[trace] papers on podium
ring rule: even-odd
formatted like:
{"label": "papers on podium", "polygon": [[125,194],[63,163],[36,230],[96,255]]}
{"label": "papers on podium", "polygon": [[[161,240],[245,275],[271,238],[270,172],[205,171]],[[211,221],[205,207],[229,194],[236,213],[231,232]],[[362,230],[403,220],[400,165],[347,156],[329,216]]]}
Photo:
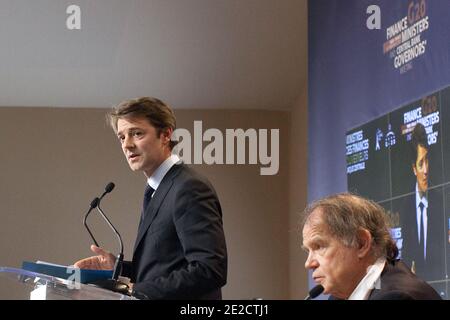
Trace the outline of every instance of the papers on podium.
{"label": "papers on podium", "polygon": [[67,266],[50,263],[42,261],[32,262],[24,261],[22,265],[22,269],[34,272],[48,275],[59,278],[73,280],[85,284],[90,283],[94,283],[99,280],[110,279],[112,276],[113,270],[101,270],[79,269],[72,266]]}

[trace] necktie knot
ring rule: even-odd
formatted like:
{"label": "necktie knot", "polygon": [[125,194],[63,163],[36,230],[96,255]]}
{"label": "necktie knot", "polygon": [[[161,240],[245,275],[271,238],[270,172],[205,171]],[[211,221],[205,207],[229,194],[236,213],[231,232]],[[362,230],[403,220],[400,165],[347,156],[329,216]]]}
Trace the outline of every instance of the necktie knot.
{"label": "necktie knot", "polygon": [[144,195],[143,208],[143,212],[145,212],[149,204],[152,197],[152,195],[154,191],[154,189],[147,184],[146,188],[145,189]]}

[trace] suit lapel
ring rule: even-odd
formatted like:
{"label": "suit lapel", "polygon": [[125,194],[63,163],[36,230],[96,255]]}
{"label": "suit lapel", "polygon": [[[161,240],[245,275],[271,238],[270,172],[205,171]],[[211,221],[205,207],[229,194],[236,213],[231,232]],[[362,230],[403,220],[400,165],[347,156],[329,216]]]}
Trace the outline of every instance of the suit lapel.
{"label": "suit lapel", "polygon": [[384,286],[383,285],[384,275],[392,269],[393,265],[391,263],[393,262],[386,261],[385,265],[380,275],[379,282],[379,288],[374,288],[371,292],[368,297],[368,300],[371,300],[372,298],[377,296],[382,290]]}
{"label": "suit lapel", "polygon": [[369,295],[368,298],[368,300],[371,300],[372,298],[377,296],[377,294],[378,294],[382,291],[379,289],[373,289]]}
{"label": "suit lapel", "polygon": [[155,192],[146,211],[145,218],[142,223],[139,227],[137,236],[133,252],[133,256],[145,234],[148,229],[151,225],[158,213],[161,205],[164,199],[171,188],[173,184],[173,180],[178,172],[181,165],[177,165],[175,164],[169,171],[163,179],[161,183]]}

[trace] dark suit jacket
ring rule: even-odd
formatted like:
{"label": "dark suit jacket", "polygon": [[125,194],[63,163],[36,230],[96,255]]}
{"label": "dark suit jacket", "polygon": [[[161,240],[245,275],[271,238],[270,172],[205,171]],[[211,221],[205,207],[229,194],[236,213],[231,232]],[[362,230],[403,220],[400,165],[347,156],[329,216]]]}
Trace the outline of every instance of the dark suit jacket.
{"label": "dark suit jacket", "polygon": [[[409,267],[399,260],[387,262],[380,276],[380,289],[373,289],[367,300],[441,300],[441,298],[437,292],[428,284],[419,278],[410,271]],[[328,300],[342,300],[331,295]]]}
{"label": "dark suit jacket", "polygon": [[428,191],[428,205],[427,214],[428,218],[427,235],[427,256],[425,261],[423,253],[418,241],[418,230],[416,214],[416,205],[415,194],[405,197],[404,203],[400,212],[400,220],[402,231],[403,245],[401,253],[402,260],[411,268],[413,260],[415,262],[416,275],[421,278],[428,281],[445,279],[445,231],[442,198],[442,193],[437,189]]}
{"label": "dark suit jacket", "polygon": [[381,275],[381,289],[374,289],[369,296],[369,300],[441,300],[441,298],[437,292],[428,284],[413,274],[407,266],[401,261],[397,260],[392,262],[387,263]]}
{"label": "dark suit jacket", "polygon": [[134,285],[134,295],[150,299],[221,299],[221,287],[225,285],[227,277],[227,252],[223,228],[221,207],[217,196],[212,186],[207,179],[201,176],[183,164],[175,164],[168,172],[155,192],[145,214],[145,218],[139,227],[132,262],[124,262],[122,275],[130,277]]}

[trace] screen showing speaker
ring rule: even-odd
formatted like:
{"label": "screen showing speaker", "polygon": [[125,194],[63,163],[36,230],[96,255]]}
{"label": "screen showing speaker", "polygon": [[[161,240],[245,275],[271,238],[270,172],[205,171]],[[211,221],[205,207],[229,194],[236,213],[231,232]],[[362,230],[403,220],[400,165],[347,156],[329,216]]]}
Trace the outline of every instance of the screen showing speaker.
{"label": "screen showing speaker", "polygon": [[347,180],[349,191],[372,199],[385,208],[390,216],[392,225],[392,234],[400,251],[399,256],[416,274],[429,283],[447,300],[449,296],[448,279],[450,272],[450,99],[450,86],[406,105],[347,132],[346,139]]}

